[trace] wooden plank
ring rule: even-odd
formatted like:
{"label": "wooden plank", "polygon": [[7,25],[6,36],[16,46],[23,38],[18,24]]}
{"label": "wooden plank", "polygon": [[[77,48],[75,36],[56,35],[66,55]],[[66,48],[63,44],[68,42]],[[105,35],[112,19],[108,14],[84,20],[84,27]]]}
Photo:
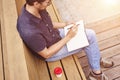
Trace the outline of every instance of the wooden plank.
{"label": "wooden plank", "polygon": [[55,14],[58,21],[58,22],[62,22],[61,16],[59,15],[58,11],[55,6],[54,1],[52,1],[52,6]]}
{"label": "wooden plank", "polygon": [[63,69],[61,64],[60,61],[56,61],[54,62],[48,62],[48,66],[52,80],[66,80],[65,73],[63,72],[62,76],[59,78],[58,79],[54,73],[54,69],[57,67],[61,67]]}
{"label": "wooden plank", "polygon": [[39,74],[37,73],[37,69],[35,61],[35,56],[33,55],[32,54],[27,48],[24,44],[23,48],[25,55],[26,63],[28,71],[29,76],[29,80],[39,80]]}
{"label": "wooden plank", "polygon": [[3,66],[2,57],[2,53],[0,51],[0,80],[4,80],[3,70]]}
{"label": "wooden plank", "polygon": [[[72,56],[68,56],[70,57],[67,57],[61,60],[62,62],[62,64],[64,68],[64,70],[66,74],[67,80],[82,80],[81,77],[81,75],[79,73],[75,63]],[[74,75],[74,73],[75,73],[75,74]]]}
{"label": "wooden plank", "polygon": [[1,5],[2,1],[0,0],[0,20],[1,18],[1,14],[2,8],[1,10],[2,6],[1,7],[2,3]]}
{"label": "wooden plank", "polygon": [[[4,80],[3,69],[4,64],[3,63],[3,59],[2,54],[3,56],[2,52],[1,48],[2,50],[1,44],[2,46],[1,41],[1,34],[0,37],[0,80]],[[0,0],[0,35],[1,33],[1,13],[2,9],[1,8],[2,8],[1,4],[2,6],[1,1],[2,0]]]}
{"label": "wooden plank", "polygon": [[15,0],[16,2],[16,6],[18,14],[19,16],[21,12],[21,10],[22,8],[25,3],[25,0]]}
{"label": "wooden plank", "polygon": [[88,66],[88,61],[87,56],[85,56],[80,58],[79,57],[79,61],[82,67],[82,68],[86,66]]}
{"label": "wooden plank", "polygon": [[[48,70],[46,62],[39,59],[40,58],[34,58],[36,59],[35,63],[36,61],[36,68],[37,66],[36,70],[37,69],[36,73],[38,74],[39,80],[50,80],[49,70]],[[36,80],[35,78],[34,80]],[[31,78],[31,80],[32,80],[32,79]]]}
{"label": "wooden plank", "polygon": [[118,35],[116,35],[105,40],[101,41],[98,43],[101,51],[102,50],[103,50],[114,46],[118,44],[120,44],[120,34]]}
{"label": "wooden plank", "polygon": [[89,24],[86,24],[86,27],[90,28],[96,31],[96,33],[99,33],[110,29],[114,28],[118,26],[120,26],[120,13],[119,15],[115,15],[111,17],[100,20]]}
{"label": "wooden plank", "polygon": [[85,54],[84,50],[83,50],[77,54],[74,54],[79,58],[86,56],[86,52]]}
{"label": "wooden plank", "polygon": [[120,33],[120,26],[117,27],[104,32],[97,34],[98,41],[101,41],[114,36],[117,35],[119,35]]}
{"label": "wooden plank", "polygon": [[26,65],[24,53],[21,39],[20,38],[16,29],[17,14],[15,2],[14,0],[2,0],[2,15],[1,22],[2,26],[1,24],[2,38],[2,40],[3,44],[2,42],[3,49],[4,63],[5,79],[8,80],[29,80],[27,69],[27,65]]}
{"label": "wooden plank", "polygon": [[102,51],[101,52],[101,56],[105,58],[110,57],[111,57],[120,53],[120,44],[115,46]]}
{"label": "wooden plank", "polygon": [[87,66],[83,68],[83,70],[85,74],[85,75],[87,79],[90,72],[90,68],[91,67]]}
{"label": "wooden plank", "polygon": [[58,11],[55,6],[54,1],[52,2],[52,6],[54,10],[54,11],[59,22],[62,22],[61,16],[59,15]]}
{"label": "wooden plank", "polygon": [[[0,80],[4,80],[3,69],[3,64],[2,57],[2,53],[0,49]],[[1,45],[0,47],[1,49]]]}
{"label": "wooden plank", "polygon": [[[4,55],[2,54],[2,50],[1,50],[3,48],[1,47],[1,35],[0,35],[0,80],[4,80],[4,75],[3,75],[3,66],[5,65],[3,64],[3,56],[2,55]],[[1,25],[0,26],[1,27]],[[2,34],[0,33],[0,34]],[[1,31],[0,32],[1,32]]]}
{"label": "wooden plank", "polygon": [[120,58],[120,52],[119,54],[112,57],[111,60],[114,61],[115,65],[113,66],[120,66],[120,62],[118,61]]}
{"label": "wooden plank", "polygon": [[109,80],[114,80],[115,78],[120,76],[120,66],[118,66],[113,68],[112,68],[104,72],[106,75],[107,77],[108,75]]}
{"label": "wooden plank", "polygon": [[58,22],[58,20],[57,15],[56,15],[54,10],[53,5],[50,5],[47,9],[47,10],[49,13],[51,17],[52,21],[57,22]]}
{"label": "wooden plank", "polygon": [[79,73],[81,76],[82,80],[86,80],[86,78],[81,66],[79,61],[78,60],[77,56],[73,55],[75,62],[79,71]]}

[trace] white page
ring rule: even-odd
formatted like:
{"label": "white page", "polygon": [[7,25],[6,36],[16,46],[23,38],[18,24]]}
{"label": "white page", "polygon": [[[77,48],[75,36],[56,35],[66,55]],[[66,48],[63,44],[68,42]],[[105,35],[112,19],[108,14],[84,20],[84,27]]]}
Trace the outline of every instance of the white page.
{"label": "white page", "polygon": [[[80,48],[82,48],[89,45],[85,31],[83,20],[80,20],[80,21],[76,22],[76,25],[78,25],[78,31],[77,34],[67,44],[68,51],[72,51]],[[73,26],[73,24],[69,25],[68,26],[64,27],[64,31],[65,31],[65,36],[69,30],[69,28]],[[79,25],[78,24],[79,24]]]}

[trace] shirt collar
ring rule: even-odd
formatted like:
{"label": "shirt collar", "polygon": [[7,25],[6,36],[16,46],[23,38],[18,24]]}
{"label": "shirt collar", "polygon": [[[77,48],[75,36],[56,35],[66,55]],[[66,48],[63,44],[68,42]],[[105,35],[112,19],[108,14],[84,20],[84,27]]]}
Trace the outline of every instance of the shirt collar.
{"label": "shirt collar", "polygon": [[38,18],[32,14],[27,11],[26,8],[26,4],[25,4],[22,10],[22,13],[31,20],[37,23],[41,22],[42,19]]}

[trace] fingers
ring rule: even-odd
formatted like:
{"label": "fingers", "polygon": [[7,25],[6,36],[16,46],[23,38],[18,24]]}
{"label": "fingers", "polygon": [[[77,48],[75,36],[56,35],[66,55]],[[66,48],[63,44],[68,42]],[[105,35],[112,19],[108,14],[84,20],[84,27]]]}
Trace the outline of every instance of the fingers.
{"label": "fingers", "polygon": [[79,28],[75,25],[71,28],[72,30],[73,31],[77,31],[78,29]]}
{"label": "fingers", "polygon": [[68,21],[70,22],[66,22],[66,25],[75,24],[75,22],[73,21]]}

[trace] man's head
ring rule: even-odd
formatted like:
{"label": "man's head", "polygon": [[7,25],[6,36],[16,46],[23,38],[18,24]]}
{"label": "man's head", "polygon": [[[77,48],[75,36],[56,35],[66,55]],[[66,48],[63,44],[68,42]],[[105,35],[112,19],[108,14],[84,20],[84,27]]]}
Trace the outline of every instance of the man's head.
{"label": "man's head", "polygon": [[27,4],[31,6],[37,6],[35,7],[41,9],[39,10],[45,9],[47,9],[45,8],[51,4],[51,0],[26,0],[26,4]]}
{"label": "man's head", "polygon": [[32,6],[34,3],[35,2],[41,3],[45,1],[46,0],[26,0],[26,3]]}

